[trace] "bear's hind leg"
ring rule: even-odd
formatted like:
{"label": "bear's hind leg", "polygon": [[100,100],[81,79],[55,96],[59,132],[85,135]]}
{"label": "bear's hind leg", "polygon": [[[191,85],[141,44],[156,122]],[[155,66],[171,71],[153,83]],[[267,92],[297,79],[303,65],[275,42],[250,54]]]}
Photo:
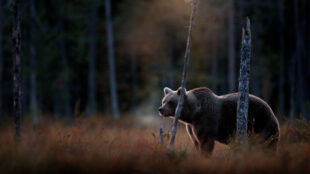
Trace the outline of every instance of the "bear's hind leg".
{"label": "bear's hind leg", "polygon": [[269,121],[269,122],[262,132],[263,138],[268,149],[275,152],[277,151],[277,146],[279,139],[279,133],[280,133],[278,125],[276,122]]}

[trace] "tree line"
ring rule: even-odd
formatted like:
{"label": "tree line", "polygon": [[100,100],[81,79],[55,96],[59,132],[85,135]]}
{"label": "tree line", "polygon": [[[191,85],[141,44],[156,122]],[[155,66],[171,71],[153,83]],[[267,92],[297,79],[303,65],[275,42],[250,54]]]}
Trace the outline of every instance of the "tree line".
{"label": "tree line", "polygon": [[[39,115],[50,114],[61,117],[72,117],[77,113],[90,116],[96,113],[118,117],[119,113],[124,113],[146,108],[155,111],[160,102],[162,88],[166,86],[177,88],[180,82],[188,19],[190,8],[184,1],[174,0],[169,1],[161,0],[144,1],[140,0],[101,1],[97,0],[88,1],[84,0],[76,1],[49,0],[43,1],[29,0],[20,2],[21,34],[21,81],[23,114],[32,116],[35,122]],[[237,91],[237,74],[239,67],[240,44],[241,28],[244,24],[243,16],[249,16],[252,20],[253,33],[252,40],[254,55],[251,64],[250,92],[266,100],[281,118],[301,117],[309,119],[310,98],[308,93],[310,74],[310,40],[309,23],[310,17],[307,12],[310,6],[309,2],[305,0],[260,1],[256,0],[224,0],[200,1],[199,14],[196,19],[191,54],[192,60],[189,72],[188,89],[200,86],[207,86],[218,94]],[[12,13],[12,1],[0,1],[0,116],[13,115],[13,70],[12,27],[14,19]]]}

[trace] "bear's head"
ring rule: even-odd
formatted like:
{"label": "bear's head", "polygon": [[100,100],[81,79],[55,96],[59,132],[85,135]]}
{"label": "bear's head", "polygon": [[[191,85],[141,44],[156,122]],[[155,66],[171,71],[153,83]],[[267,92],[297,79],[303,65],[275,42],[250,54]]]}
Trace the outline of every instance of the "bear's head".
{"label": "bear's head", "polygon": [[173,90],[167,87],[165,87],[164,90],[164,98],[162,99],[162,103],[161,108],[160,106],[158,110],[160,115],[165,117],[174,116],[176,107],[177,107],[178,102],[180,94],[180,88],[176,91]]}
{"label": "bear's head", "polygon": [[[162,100],[162,104],[159,108],[158,110],[160,115],[164,117],[174,117],[175,115],[175,111],[177,106],[181,91],[181,88],[175,91],[165,86],[164,91],[164,96]],[[183,107],[180,118],[181,120],[186,121],[190,120],[190,118],[188,118],[192,116],[200,110],[200,105],[193,93],[185,91]]]}

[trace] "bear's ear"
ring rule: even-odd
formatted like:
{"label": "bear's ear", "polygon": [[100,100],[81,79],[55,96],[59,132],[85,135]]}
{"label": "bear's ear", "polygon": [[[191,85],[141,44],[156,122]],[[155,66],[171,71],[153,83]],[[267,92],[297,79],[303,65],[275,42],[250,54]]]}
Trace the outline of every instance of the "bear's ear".
{"label": "bear's ear", "polygon": [[[177,91],[177,95],[180,95],[181,93],[181,89],[183,88],[179,87]],[[186,88],[184,88],[185,96],[186,94]]]}
{"label": "bear's ear", "polygon": [[164,94],[166,95],[171,92],[173,91],[173,90],[167,87],[165,87],[164,90]]}

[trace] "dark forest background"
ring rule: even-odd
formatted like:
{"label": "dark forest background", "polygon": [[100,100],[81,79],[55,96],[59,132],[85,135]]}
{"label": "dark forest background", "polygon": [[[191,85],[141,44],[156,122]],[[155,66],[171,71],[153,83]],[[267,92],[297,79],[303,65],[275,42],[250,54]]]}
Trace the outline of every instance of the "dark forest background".
{"label": "dark forest background", "polygon": [[[190,4],[183,0],[112,0],[110,5],[107,1],[93,0],[22,0],[21,4],[22,54],[23,114],[36,118],[47,114],[60,117],[89,116],[96,114],[120,116],[131,113],[135,115],[150,112],[156,114],[161,101],[163,87],[167,86],[176,90],[180,84],[190,8]],[[304,0],[246,0],[200,0],[199,7],[194,28],[187,89],[203,86],[207,86],[219,95],[237,91],[241,41],[241,28],[244,24],[246,15],[250,17],[252,22],[252,50],[250,92],[260,97],[268,102],[280,119],[297,117],[310,120],[310,69],[310,1]],[[0,0],[0,117],[12,115],[12,98],[13,66],[11,34],[12,30],[10,1]],[[106,13],[111,4],[111,15]]]}

